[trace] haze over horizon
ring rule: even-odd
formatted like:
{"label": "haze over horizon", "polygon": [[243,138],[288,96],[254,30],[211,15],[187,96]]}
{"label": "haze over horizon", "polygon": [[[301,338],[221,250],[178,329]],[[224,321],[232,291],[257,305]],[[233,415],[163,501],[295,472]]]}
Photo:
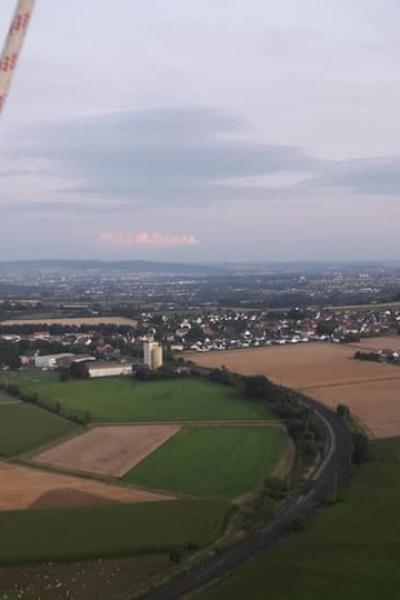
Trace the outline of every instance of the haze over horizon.
{"label": "haze over horizon", "polygon": [[[228,6],[220,0],[153,2],[144,6],[124,0],[69,0],[68,4],[39,0],[8,106],[0,123],[0,205],[2,225],[0,260],[35,258],[61,258],[140,259],[188,262],[399,259],[398,236],[400,182],[399,119],[400,82],[397,73],[400,54],[400,3],[389,0],[357,0],[351,4],[336,0],[282,0],[279,6],[257,0],[237,0]],[[3,0],[0,15],[0,43],[5,36],[15,4],[14,0]]]}

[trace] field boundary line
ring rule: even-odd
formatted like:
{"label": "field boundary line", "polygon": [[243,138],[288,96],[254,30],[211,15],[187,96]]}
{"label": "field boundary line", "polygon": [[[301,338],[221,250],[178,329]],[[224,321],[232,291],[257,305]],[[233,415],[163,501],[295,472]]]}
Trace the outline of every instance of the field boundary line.
{"label": "field boundary line", "polygon": [[[51,449],[82,435],[87,431],[84,427],[77,424],[77,430],[73,431],[39,446],[33,448],[24,452],[14,455],[13,459],[22,462],[30,463],[30,460],[41,453]],[[78,431],[80,427],[82,430]]]}
{"label": "field boundary line", "polygon": [[382,383],[400,380],[400,371],[398,376],[389,377],[383,378],[378,378],[366,379],[354,381],[347,381],[335,383],[331,383],[323,385],[315,385],[298,388],[292,388],[296,391],[301,393],[307,391],[318,389],[326,389],[338,387],[344,387],[361,385],[369,383]]}
{"label": "field boundary line", "polygon": [[57,468],[50,464],[44,463],[39,464],[28,461],[24,462],[16,460],[5,459],[1,458],[0,462],[6,463],[18,467],[34,470],[45,473],[69,477],[73,477],[77,479],[92,481],[115,487],[152,493],[171,500],[188,499],[198,499],[197,497],[148,487],[130,484],[121,479],[98,475],[93,473],[65,468]]}
{"label": "field boundary line", "polygon": [[282,428],[282,421],[276,420],[225,420],[217,421],[219,420],[204,421],[200,420],[194,421],[177,420],[173,421],[141,421],[119,422],[110,422],[96,423],[94,422],[89,425],[89,429],[112,427],[153,426],[177,426],[194,428],[199,427],[253,427],[277,427]]}
{"label": "field boundary line", "polygon": [[23,404],[24,403],[20,400],[16,400],[10,400],[0,401],[0,408],[4,406],[10,406]]}

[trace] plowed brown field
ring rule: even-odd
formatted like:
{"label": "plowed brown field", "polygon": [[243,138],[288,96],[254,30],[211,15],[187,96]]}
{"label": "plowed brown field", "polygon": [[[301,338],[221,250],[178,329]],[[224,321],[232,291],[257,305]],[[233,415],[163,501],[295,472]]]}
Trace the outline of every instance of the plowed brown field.
{"label": "plowed brown field", "polygon": [[126,488],[115,485],[110,485],[92,480],[42,471],[38,469],[0,462],[0,511],[20,510],[31,508],[63,508],[101,504],[108,504],[112,502],[126,503],[157,502],[171,499],[171,497],[156,494],[140,490]]}
{"label": "plowed brown field", "polygon": [[[299,390],[334,408],[340,403],[347,404],[358,419],[374,437],[390,437],[400,435],[400,367],[370,362],[356,361],[353,357],[357,347],[335,344],[315,344],[287,345],[287,346],[201,354],[195,353],[186,356],[201,366],[210,367],[226,366],[229,370],[246,375],[264,374],[277,383]],[[386,348],[389,338],[381,338],[381,342]]]}
{"label": "plowed brown field", "polygon": [[33,458],[33,462],[40,464],[49,464],[54,466],[113,477],[121,477],[154,451],[166,442],[180,430],[180,426],[170,425],[152,426],[152,425],[120,426],[99,427],[43,452]]}

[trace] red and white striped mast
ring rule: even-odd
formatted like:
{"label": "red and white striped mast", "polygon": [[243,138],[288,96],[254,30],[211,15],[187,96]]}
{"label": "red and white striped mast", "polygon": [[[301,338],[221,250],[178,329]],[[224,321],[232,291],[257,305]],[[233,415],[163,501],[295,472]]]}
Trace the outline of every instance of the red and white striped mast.
{"label": "red and white striped mast", "polygon": [[0,60],[0,115],[4,107],[8,95],[19,56],[21,52],[36,0],[18,0],[16,11],[10,28]]}

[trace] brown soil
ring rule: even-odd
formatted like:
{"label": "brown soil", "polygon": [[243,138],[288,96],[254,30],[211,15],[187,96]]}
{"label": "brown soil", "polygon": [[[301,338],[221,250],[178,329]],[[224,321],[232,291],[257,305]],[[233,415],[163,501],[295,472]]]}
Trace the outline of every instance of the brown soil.
{"label": "brown soil", "polygon": [[179,426],[170,425],[152,426],[132,425],[134,426],[121,426],[97,427],[84,434],[51,448],[36,456],[32,461],[38,464],[45,464],[85,472],[114,477],[121,477],[172,437],[180,430]]}
{"label": "brown soil", "polygon": [[[357,345],[318,344],[314,343],[236,351],[201,354],[195,353],[187,356],[202,366],[215,367],[225,365],[229,370],[248,375],[263,374],[278,383],[299,390],[334,408],[341,403],[348,405],[353,413],[360,421],[371,435],[377,437],[389,437],[400,435],[400,367],[357,360],[353,358]],[[361,344],[367,343],[384,347],[400,340],[392,337],[375,340],[364,340]]]}
{"label": "brown soil", "polygon": [[[45,503],[46,508],[65,508],[102,503],[107,505],[111,502],[132,503],[169,500],[170,497],[136,489],[103,483],[98,481],[57,474],[23,466],[0,462],[0,511],[21,510],[29,508],[43,508]],[[82,504],[77,503],[80,496]]]}

